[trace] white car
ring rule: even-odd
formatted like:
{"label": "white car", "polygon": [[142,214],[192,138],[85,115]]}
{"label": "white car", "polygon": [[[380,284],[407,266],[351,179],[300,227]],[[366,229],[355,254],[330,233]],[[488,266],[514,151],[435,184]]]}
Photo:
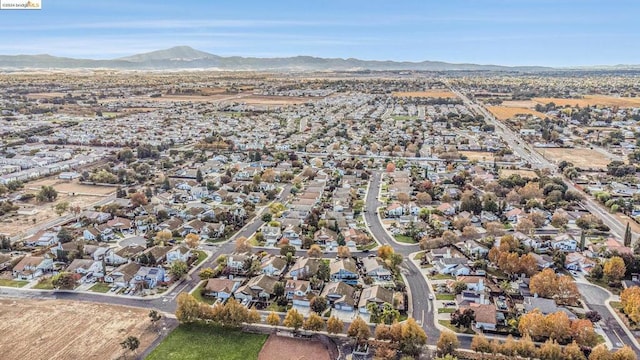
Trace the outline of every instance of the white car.
{"label": "white car", "polygon": [[429,294],[428,296],[429,300],[433,300],[434,299],[434,295],[433,294]]}

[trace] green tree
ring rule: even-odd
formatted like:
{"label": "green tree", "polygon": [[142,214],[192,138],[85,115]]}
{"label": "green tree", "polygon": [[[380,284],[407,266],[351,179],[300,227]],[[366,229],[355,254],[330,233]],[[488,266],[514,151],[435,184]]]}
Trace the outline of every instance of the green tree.
{"label": "green tree", "polygon": [[56,190],[51,186],[42,186],[41,190],[40,190],[36,196],[36,199],[40,202],[51,202],[55,200],[58,196],[58,194]]}
{"label": "green tree", "polygon": [[128,336],[127,338],[120,343],[121,347],[124,349],[135,353],[135,352],[138,348],[140,344],[140,342],[138,338],[134,336]]}
{"label": "green tree", "polygon": [[624,246],[629,247],[631,246],[632,236],[632,235],[629,222],[627,222],[627,224],[624,237]]}
{"label": "green tree", "polygon": [[149,314],[148,315],[153,326],[154,324],[154,326],[162,319],[162,315],[156,310],[150,310]]}
{"label": "green tree", "polygon": [[181,261],[174,261],[171,265],[169,269],[170,274],[173,275],[176,280],[182,278],[188,271],[188,266],[185,262]]}
{"label": "green tree", "polygon": [[311,310],[318,314],[322,314],[327,308],[327,299],[321,296],[317,296],[310,300],[310,306]]}
{"label": "green tree", "polygon": [[59,217],[69,209],[69,202],[63,201],[61,202],[60,202],[54,206],[54,210]]}
{"label": "green tree", "polygon": [[52,283],[55,288],[62,289],[74,289],[76,285],[76,280],[73,273],[65,272],[60,272],[52,277]]}
{"label": "green tree", "polygon": [[203,180],[203,175],[201,170],[199,168],[196,173],[196,180],[198,183],[202,183],[204,179]]}

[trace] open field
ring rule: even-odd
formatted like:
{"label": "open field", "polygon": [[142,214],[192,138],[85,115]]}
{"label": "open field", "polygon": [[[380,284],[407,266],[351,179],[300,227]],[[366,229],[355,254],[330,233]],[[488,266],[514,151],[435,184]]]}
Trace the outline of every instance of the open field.
{"label": "open field", "polygon": [[316,341],[303,340],[284,337],[275,335],[271,335],[260,352],[258,359],[261,360],[331,360],[329,352],[325,345]]}
{"label": "open field", "polygon": [[43,186],[53,186],[55,190],[61,193],[66,193],[85,194],[91,196],[106,196],[115,193],[116,189],[115,187],[88,185],[78,183],[77,180],[71,181],[66,181],[53,178],[49,178],[25,184],[25,188],[39,188]]}
{"label": "open field", "polygon": [[61,98],[67,95],[65,94],[67,93],[57,92],[48,92],[46,93],[32,93],[25,95],[29,98],[34,99],[46,99]]}
{"label": "open field", "polygon": [[538,103],[534,101],[530,100],[506,100],[501,103],[500,106],[506,107],[525,108],[529,108],[531,109],[535,107]]}
{"label": "open field", "polygon": [[546,104],[552,102],[559,106],[563,106],[567,105],[572,106],[577,106],[583,107],[593,105],[611,106],[628,107],[636,107],[640,106],[640,98],[626,98],[598,95],[586,95],[581,99],[546,98],[533,98],[532,100],[541,104]]}
{"label": "open field", "polygon": [[528,170],[523,170],[507,169],[503,169],[501,170],[500,171],[500,178],[506,178],[510,176],[515,174],[519,175],[523,178],[527,178],[534,179],[538,178],[538,175],[534,172],[536,171]]}
{"label": "open field", "polygon": [[557,162],[564,161],[572,162],[577,168],[605,168],[612,161],[602,154],[594,150],[585,148],[536,148],[535,150],[548,159]]}
{"label": "open field", "polygon": [[0,303],[0,330],[3,335],[3,340],[0,344],[0,351],[3,359],[115,359],[121,357],[124,353],[119,343],[128,336],[136,336],[140,341],[139,352],[149,346],[157,336],[157,331],[150,324],[147,310],[107,305],[55,300],[16,300],[2,299]]}
{"label": "open field", "polygon": [[319,97],[309,97],[269,96],[254,95],[252,96],[248,96],[238,100],[249,105],[291,105],[302,104],[310,101],[322,99]]}
{"label": "open field", "polygon": [[[200,324],[179,325],[161,344],[145,359],[150,360],[170,359],[183,360],[197,360],[201,359],[216,360],[253,360],[258,359],[258,355],[266,340],[267,335],[245,333],[239,330]],[[284,354],[280,352],[278,359]]]}
{"label": "open field", "polygon": [[452,92],[448,90],[444,89],[430,89],[425,91],[405,92],[393,92],[392,95],[394,97],[406,97],[427,98],[456,98],[457,96]]}
{"label": "open field", "polygon": [[540,112],[531,109],[519,107],[495,106],[488,106],[487,108],[494,116],[500,120],[506,120],[517,116],[523,114],[536,116],[542,119],[548,116]]}
{"label": "open field", "polygon": [[459,154],[466,156],[468,160],[486,161],[490,161],[490,162],[494,160],[494,155],[492,152],[474,151],[458,151]]}

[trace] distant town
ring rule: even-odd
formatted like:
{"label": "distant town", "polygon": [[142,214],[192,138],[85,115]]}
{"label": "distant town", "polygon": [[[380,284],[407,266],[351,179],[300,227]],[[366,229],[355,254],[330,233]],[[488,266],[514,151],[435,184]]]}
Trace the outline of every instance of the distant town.
{"label": "distant town", "polygon": [[[35,344],[60,335],[77,341],[36,350],[63,358],[87,357],[168,359],[191,358],[184,339],[210,344],[222,358],[274,359],[280,348],[313,359],[607,359],[636,359],[640,351],[640,176],[640,90],[636,71],[332,71],[312,72],[87,70],[8,70],[0,75],[0,303],[17,318],[0,327],[10,337]],[[26,344],[3,348],[3,359],[24,358]]]}

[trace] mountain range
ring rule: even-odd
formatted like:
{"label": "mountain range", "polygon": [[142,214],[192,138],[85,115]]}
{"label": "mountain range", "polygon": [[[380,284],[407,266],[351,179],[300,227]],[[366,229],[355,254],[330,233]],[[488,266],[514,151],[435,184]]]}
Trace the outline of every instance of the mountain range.
{"label": "mountain range", "polygon": [[[234,56],[224,57],[197,50],[187,46],[177,46],[168,49],[160,50],[119,58],[107,60],[81,59],[43,55],[0,55],[0,68],[27,69],[81,69],[96,69],[100,68],[130,70],[165,70],[198,69],[265,71],[346,71],[369,70],[377,71],[392,70],[447,71],[509,71],[532,72],[558,70],[550,67],[532,66],[516,66],[484,65],[463,63],[459,64],[435,61],[409,62],[386,61],[333,58],[325,58],[306,56],[301,56],[278,58],[263,58]],[[620,69],[617,65],[608,69]],[[631,69],[628,65],[621,69]]]}

